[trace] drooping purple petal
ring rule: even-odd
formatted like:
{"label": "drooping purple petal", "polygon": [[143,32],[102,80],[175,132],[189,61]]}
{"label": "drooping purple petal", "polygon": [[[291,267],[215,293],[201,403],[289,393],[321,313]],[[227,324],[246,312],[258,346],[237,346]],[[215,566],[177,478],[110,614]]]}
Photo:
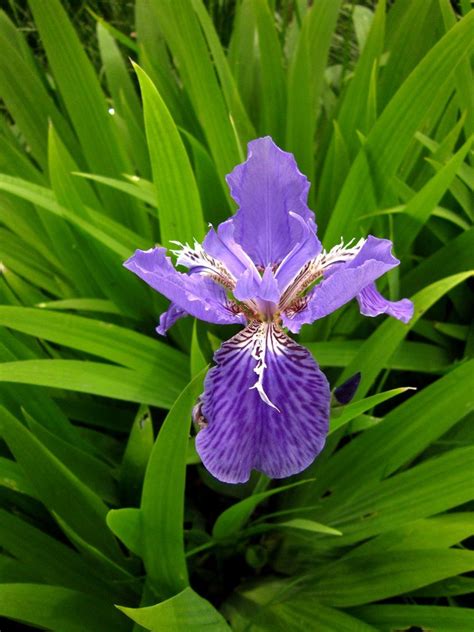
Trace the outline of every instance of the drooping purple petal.
{"label": "drooping purple petal", "polygon": [[209,278],[198,274],[184,274],[175,270],[164,248],[153,248],[147,251],[137,250],[123,265],[174,303],[175,308],[179,308],[191,315],[202,320],[218,324],[237,323],[244,323],[246,319],[240,314],[236,314],[230,309],[224,289]]}
{"label": "drooping purple petal", "polygon": [[235,239],[251,257],[255,264],[263,267],[279,264],[297,243],[300,230],[290,219],[290,211],[298,215],[314,226],[314,217],[307,205],[307,198],[310,184],[306,177],[299,171],[293,155],[278,148],[269,136],[250,141],[248,145],[248,159],[236,167],[226,178],[232,196],[240,207],[232,220],[235,230],[234,235]]}
{"label": "drooping purple petal", "polygon": [[369,236],[356,255],[348,261],[332,265],[323,271],[323,279],[308,295],[297,310],[283,315],[284,325],[294,332],[298,332],[301,326],[306,323],[310,323],[331,313],[358,295],[365,288],[381,276],[399,264],[399,260],[394,257],[391,253],[392,244],[389,240],[381,239]]}
{"label": "drooping purple petal", "polygon": [[168,329],[170,329],[175,323],[179,319],[188,315],[186,311],[182,309],[172,302],[167,311],[163,312],[160,317],[159,324],[156,328],[157,333],[163,336],[165,336]]}
{"label": "drooping purple petal", "polygon": [[359,304],[361,314],[373,317],[382,314],[387,314],[398,319],[404,323],[408,323],[412,318],[414,310],[414,306],[412,301],[408,299],[402,299],[398,301],[391,301],[383,297],[378,291],[374,282],[363,289],[356,297]]}
{"label": "drooping purple petal", "polygon": [[208,425],[197,434],[196,447],[206,468],[219,480],[231,483],[242,483],[247,481],[253,468],[273,478],[283,478],[297,473],[308,467],[324,446],[328,428],[330,391],[328,382],[309,352],[289,338],[272,324],[254,322],[220,347],[214,357],[216,366],[210,370],[206,378],[201,411]]}

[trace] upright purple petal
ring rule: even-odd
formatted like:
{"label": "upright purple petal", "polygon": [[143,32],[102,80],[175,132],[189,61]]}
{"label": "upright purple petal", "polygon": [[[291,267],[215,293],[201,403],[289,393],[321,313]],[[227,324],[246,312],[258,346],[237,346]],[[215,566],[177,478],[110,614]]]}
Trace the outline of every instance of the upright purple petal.
{"label": "upright purple petal", "polygon": [[262,305],[262,301],[275,303],[275,308],[280,298],[281,294],[277,280],[274,273],[270,267],[266,267],[262,276],[258,272],[248,269],[241,275],[236,284],[234,295],[237,300],[243,301],[251,299],[258,305]]}
{"label": "upright purple petal", "polygon": [[124,263],[125,267],[130,270],[156,290],[172,301],[176,309],[178,308],[199,319],[217,324],[238,323],[244,323],[245,320],[241,314],[234,313],[229,306],[225,290],[209,278],[198,274],[184,274],[175,270],[164,248],[153,248],[146,251],[138,250]]}
{"label": "upright purple petal", "polygon": [[293,212],[314,226],[314,216],[306,204],[310,184],[306,177],[299,171],[293,155],[278,148],[269,136],[249,142],[248,147],[248,159],[237,167],[226,177],[232,196],[240,207],[233,219],[235,239],[250,256],[256,265],[264,267],[279,264],[297,243],[300,230],[290,219],[289,213]]}
{"label": "upright purple petal", "polygon": [[253,468],[273,478],[281,478],[293,475],[307,468],[323,448],[328,428],[330,393],[328,382],[309,352],[289,338],[279,329],[267,323],[254,322],[220,347],[214,357],[216,366],[210,370],[206,378],[201,410],[207,424],[197,435],[196,447],[206,468],[219,480],[231,483],[242,483],[247,481]]}
{"label": "upright purple petal", "polygon": [[313,259],[321,252],[322,248],[321,243],[316,235],[314,225],[310,222],[306,222],[298,215],[290,212],[290,221],[296,222],[299,227],[300,232],[296,243],[277,268],[275,275],[281,292],[283,292],[289,285],[293,283],[306,263]]}
{"label": "upright purple petal", "polygon": [[323,279],[314,288],[294,311],[289,310],[283,317],[284,325],[294,332],[298,332],[302,324],[309,323],[328,315],[359,295],[363,290],[381,276],[399,264],[399,260],[394,257],[391,253],[392,244],[389,240],[381,239],[369,236],[357,254],[350,260],[330,266],[324,273]]}
{"label": "upright purple petal", "polygon": [[405,323],[409,322],[413,316],[414,306],[411,300],[407,299],[402,299],[398,301],[391,301],[384,298],[378,291],[374,282],[363,289],[356,297],[359,304],[361,314],[373,317],[382,314],[387,314]]}
{"label": "upright purple petal", "polygon": [[219,225],[217,231],[211,227],[203,242],[203,249],[210,255],[224,264],[234,277],[238,278],[244,271],[249,270],[258,275],[255,265],[247,253],[243,250],[242,246],[235,241],[234,236],[234,228],[233,219],[229,219]]}

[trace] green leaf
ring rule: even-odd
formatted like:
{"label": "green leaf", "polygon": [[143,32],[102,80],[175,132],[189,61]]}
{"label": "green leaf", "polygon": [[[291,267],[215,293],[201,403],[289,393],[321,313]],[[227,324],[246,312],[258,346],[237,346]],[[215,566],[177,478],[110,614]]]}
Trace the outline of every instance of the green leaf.
{"label": "green leaf", "polygon": [[46,583],[76,590],[86,593],[90,593],[105,600],[119,597],[113,590],[91,573],[90,569],[78,553],[65,544],[16,516],[0,509],[0,544],[2,548],[15,558],[16,563],[23,563],[37,574]]}
{"label": "green leaf", "polygon": [[105,299],[98,299],[92,298],[90,299],[75,298],[52,301],[48,301],[39,303],[35,307],[48,310],[59,310],[57,311],[67,310],[83,312],[95,312],[105,314],[121,315],[119,308],[110,301]]}
{"label": "green leaf", "polygon": [[[430,344],[408,341],[402,341],[391,357],[385,361],[383,368],[394,369],[424,373],[441,372],[449,368],[454,358],[446,349]],[[354,360],[365,341],[361,340],[331,340],[327,341],[303,343],[313,354],[318,363],[323,367],[346,367]]]}
{"label": "green leaf", "polygon": [[266,523],[259,523],[256,527],[251,527],[246,531],[249,533],[254,533],[272,530],[283,529],[292,529],[305,532],[314,533],[320,533],[328,535],[342,536],[342,532],[312,520],[301,518],[296,518],[284,522]]}
{"label": "green leaf", "polygon": [[[67,108],[91,171],[107,175],[115,176],[127,170],[127,163],[122,146],[119,142],[107,104],[94,69],[83,48],[63,8],[58,0],[52,0],[46,4],[38,0],[30,0],[30,6],[58,88]],[[134,207],[117,193],[103,188],[102,195],[107,207],[115,217],[131,227],[139,227]],[[77,86],[88,86],[78,93]]]}
{"label": "green leaf", "polygon": [[108,466],[101,460],[89,454],[82,449],[67,442],[54,434],[36,421],[28,412],[28,403],[25,402],[24,416],[31,431],[38,440],[55,456],[80,480],[85,484],[101,498],[108,502],[113,504],[117,503],[117,496],[116,483]]}
{"label": "green leaf", "polygon": [[204,370],[194,378],[179,396],[162,425],[149,459],[144,481],[141,505],[143,544],[143,560],[152,586],[159,596],[167,597],[184,589],[188,584],[188,579],[184,548],[183,518],[187,447],[190,428],[192,408],[202,388]]}
{"label": "green leaf", "polygon": [[59,130],[68,147],[77,149],[77,143],[67,122],[56,107],[53,99],[48,92],[46,86],[34,65],[30,56],[23,54],[22,47],[26,45],[19,33],[3,11],[0,15],[0,47],[3,53],[0,60],[0,92],[10,114],[26,139],[33,155],[43,169],[47,164],[47,140],[48,120],[52,121],[54,126]]}
{"label": "green leaf", "polygon": [[18,331],[103,358],[124,366],[138,370],[147,371],[162,383],[164,391],[170,387],[176,394],[184,387],[188,369],[186,357],[182,353],[159,341],[125,328],[106,322],[74,315],[52,312],[44,309],[7,306],[0,306],[0,324]]}
{"label": "green leaf", "polygon": [[285,127],[286,111],[286,83],[282,63],[282,54],[273,16],[269,9],[266,0],[255,0],[251,5],[254,12],[260,61],[261,113],[260,132],[271,136],[279,146],[283,143]]}
{"label": "green leaf", "polygon": [[[203,336],[199,334],[198,330],[199,328],[198,322],[199,321],[195,320],[193,326],[193,330],[191,346],[190,364],[191,370],[191,376],[193,377],[196,375],[206,367],[208,366],[208,363],[202,349],[201,350],[200,342]],[[203,332],[204,337],[206,332]]]}
{"label": "green leaf", "polygon": [[429,283],[433,283],[446,277],[464,271],[472,270],[472,258],[471,254],[474,248],[474,227],[469,230],[462,233],[455,238],[451,240],[443,247],[437,250],[430,256],[424,260],[415,268],[402,278],[401,284],[403,295],[409,295]]}
{"label": "green leaf", "polygon": [[[366,43],[355,68],[354,75],[350,81],[347,89],[343,95],[340,109],[337,120],[342,136],[346,142],[352,156],[359,150],[360,144],[356,134],[357,129],[366,134],[369,130],[367,118],[367,110],[368,106],[367,97],[370,87],[372,73],[375,65],[379,63],[379,59],[383,51],[385,28],[386,10],[385,1],[378,2]],[[367,8],[360,6],[355,6],[353,15],[354,23],[356,22],[356,11],[362,11]]]}
{"label": "green leaf", "polygon": [[224,99],[197,16],[194,11],[192,3],[187,0],[176,0],[172,3],[166,2],[155,3],[153,10],[161,31],[176,61],[181,79],[193,106],[195,114],[203,131],[221,179],[240,161],[240,146],[226,108]]}
{"label": "green leaf", "polygon": [[153,632],[179,632],[183,630],[191,632],[200,632],[204,630],[211,632],[230,632],[229,627],[222,616],[209,602],[201,597],[191,588],[187,587],[174,596],[153,606],[142,608],[129,608],[118,606],[121,611],[144,628]]}
{"label": "green leaf", "polygon": [[[329,605],[347,607],[385,599],[458,574],[474,570],[474,553],[470,551],[433,549],[420,551],[404,551],[403,556],[398,552],[387,551],[369,556],[353,556],[336,562],[323,571],[320,578],[311,586],[311,596]],[[381,576],[384,580],[380,581]]]}
{"label": "green leaf", "polygon": [[[318,516],[342,530],[343,535],[338,542],[341,546],[365,539],[376,534],[390,531],[411,521],[433,515],[471,501],[474,497],[474,493],[468,482],[474,475],[473,461],[474,451],[472,447],[453,449],[442,456],[427,461],[404,472],[387,479],[381,483],[377,482],[367,485],[366,481],[360,480],[359,497],[344,503],[341,497],[319,512]],[[433,547],[440,546],[435,540]]]}
{"label": "green leaf", "polygon": [[390,358],[400,343],[405,337],[409,330],[424,313],[438,300],[445,294],[473,275],[472,271],[447,277],[421,290],[412,297],[415,307],[414,316],[407,326],[394,319],[386,319],[360,348],[357,354],[345,369],[340,377],[339,382],[343,382],[356,372],[360,371],[362,375],[362,380],[355,397],[360,398],[366,394],[384,365]]}
{"label": "green leaf", "polygon": [[339,13],[341,1],[337,0],[326,0],[314,4],[305,16],[301,32],[299,36],[296,51],[292,57],[288,75],[288,104],[286,138],[287,149],[294,153],[300,170],[311,178],[314,171],[313,147],[316,125],[316,118],[319,108],[319,100],[323,86],[325,69],[331,41]]}
{"label": "green leaf", "polygon": [[[149,188],[141,187],[122,180],[99,175],[79,172],[74,172],[73,175],[92,180],[119,190],[148,204],[153,207],[157,207],[157,194],[154,186],[151,182]],[[137,182],[141,179],[136,175]]]}
{"label": "green leaf", "polygon": [[160,94],[147,74],[139,66],[134,66],[140,83],[144,105],[145,128],[149,147],[154,181],[156,189],[162,244],[167,246],[170,240],[176,240],[192,244],[194,239],[200,240],[204,233],[204,224],[199,194],[187,154],[176,126]]}
{"label": "green leaf", "polygon": [[[43,187],[40,187],[24,180],[0,174],[0,189],[11,193],[36,204],[50,213],[66,219],[111,251],[119,255],[120,259],[124,259],[130,254],[129,247],[119,242],[96,226],[91,222],[84,219],[57,203],[51,191]],[[137,243],[141,239],[136,239]]]}
{"label": "green leaf", "polygon": [[236,503],[221,513],[218,517],[214,524],[212,535],[217,539],[222,539],[230,537],[237,533],[249,518],[258,505],[269,497],[300,485],[310,482],[309,480],[303,480],[263,492],[254,494]]}
{"label": "green leaf", "polygon": [[373,395],[360,401],[351,403],[345,406],[332,408],[331,414],[329,435],[342,427],[350,421],[362,414],[368,411],[377,405],[407,391],[416,389],[412,387],[402,387]]}
{"label": "green leaf", "polygon": [[0,406],[1,424],[3,435],[11,452],[28,477],[29,481],[49,511],[55,512],[67,522],[88,541],[103,551],[113,559],[122,560],[117,544],[106,529],[105,518],[107,511],[105,504],[46,448],[14,417],[4,408]]}
{"label": "green leaf", "polygon": [[128,549],[138,556],[143,556],[142,545],[142,521],[141,510],[137,508],[120,508],[122,509],[111,510],[108,512],[106,520],[108,526],[111,530],[123,543]]}
{"label": "green leaf", "polygon": [[255,586],[240,590],[232,595],[228,601],[224,603],[223,610],[230,620],[233,629],[239,632],[284,632],[288,631],[301,632],[312,630],[320,632],[377,632],[375,628],[343,611],[334,609],[315,601],[313,597],[294,590],[293,586],[297,581],[282,582],[284,581],[267,580]]}
{"label": "green leaf", "polygon": [[31,485],[18,464],[10,459],[4,457],[0,457],[0,486],[2,486],[17,492],[28,495],[34,498],[36,497],[36,493],[34,489]]}
{"label": "green leaf", "polygon": [[113,605],[89,595],[59,586],[52,586],[37,584],[14,584],[0,584],[0,616],[47,629],[56,630],[60,632],[89,632],[93,630],[113,630],[118,632],[130,630],[126,620],[114,609]]}
{"label": "green leaf", "polygon": [[381,605],[367,606],[354,609],[354,614],[363,618],[375,626],[382,632],[390,632],[395,629],[408,629],[412,627],[417,627],[426,629],[439,630],[445,632],[459,632],[463,630],[469,630],[474,628],[474,611],[468,608],[416,605]]}
{"label": "green leaf", "polygon": [[9,382],[57,388],[152,405],[167,409],[171,407],[179,388],[168,387],[161,392],[157,391],[156,375],[147,371],[137,371],[105,364],[86,361],[55,359],[29,360],[14,362],[6,362],[0,365],[0,382]]}
{"label": "green leaf", "polygon": [[[350,443],[335,454],[326,465],[320,479],[315,482],[322,492],[330,488],[334,493],[337,486],[338,499],[335,504],[343,503],[340,497],[353,495],[355,480],[359,490],[362,482],[367,483],[389,475],[421,453],[424,449],[450,429],[456,422],[469,413],[472,407],[472,380],[474,360],[461,365],[391,411],[382,422]],[[436,415],[433,414],[433,402],[436,406]],[[326,502],[334,502],[332,498],[328,498]],[[312,485],[308,492],[314,493]]]}
{"label": "green leaf", "polygon": [[438,106],[442,104],[441,93],[449,95],[445,89],[454,71],[463,58],[468,55],[474,44],[471,34],[474,18],[474,13],[472,12],[457,24],[431,49],[416,67],[391,100],[371,130],[351,169],[339,196],[336,206],[332,212],[325,236],[325,243],[334,244],[339,240],[342,233],[356,234],[357,222],[360,215],[376,208],[375,190],[380,197],[391,175],[395,175],[412,138],[425,117],[430,105],[438,99]]}
{"label": "green leaf", "polygon": [[396,225],[396,242],[399,252],[403,253],[407,252],[424,224],[449,187],[464,161],[472,144],[472,137],[459,150],[420,191],[419,190],[407,204],[403,213]]}
{"label": "green leaf", "polygon": [[222,46],[212,20],[209,15],[202,0],[192,0],[193,7],[199,20],[213,58],[219,78],[230,116],[234,122],[242,146],[250,140],[256,137],[256,133],[244,107],[237,87]]}
{"label": "green leaf", "polygon": [[[349,555],[356,555],[372,553],[378,553],[384,550],[418,550],[440,548],[438,549],[449,548],[460,543],[471,536],[474,513],[465,511],[452,512],[407,522],[403,525],[395,526],[394,530],[391,530],[366,541],[352,550]],[[401,503],[398,499],[397,503],[400,508]]]}
{"label": "green leaf", "polygon": [[145,406],[140,406],[132,426],[121,465],[120,472],[120,487],[123,504],[127,504],[134,505],[138,504],[146,468],[153,446],[154,441],[152,420],[149,408]]}

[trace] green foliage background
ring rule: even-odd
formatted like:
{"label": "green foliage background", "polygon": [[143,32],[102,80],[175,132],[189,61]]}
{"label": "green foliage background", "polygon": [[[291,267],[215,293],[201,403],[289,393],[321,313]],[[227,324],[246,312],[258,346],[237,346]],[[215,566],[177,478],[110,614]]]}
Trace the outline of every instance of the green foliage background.
{"label": "green foliage background", "polygon": [[[474,15],[467,0],[453,7],[447,0],[410,0],[346,5],[339,0],[204,2],[200,0],[139,0],[126,6],[136,25],[122,24],[109,7],[94,3],[98,47],[76,22],[71,2],[28,0],[28,5],[11,2],[0,15],[0,262],[0,614],[5,631],[16,622],[57,632],[137,630],[219,632],[399,630],[413,626],[445,631],[474,629],[474,617],[465,597],[473,590],[474,553],[467,547],[473,532],[473,440],[474,344],[472,278],[474,259],[472,38]],[[202,238],[207,222],[218,223],[234,211],[223,178],[244,157],[247,140],[267,134],[293,154],[312,183],[310,198],[325,247],[370,232],[393,240],[402,266],[388,276],[384,290],[392,298],[413,297],[416,315],[408,326],[391,319],[362,319],[353,305],[302,331],[299,338],[314,354],[334,386],[361,370],[362,382],[354,403],[333,409],[329,442],[319,460],[294,480],[275,483],[256,476],[245,486],[220,485],[201,468],[190,435],[190,414],[213,351],[233,329],[181,321],[164,341],[154,334],[157,317],[167,304],[120,265],[135,248]]]}

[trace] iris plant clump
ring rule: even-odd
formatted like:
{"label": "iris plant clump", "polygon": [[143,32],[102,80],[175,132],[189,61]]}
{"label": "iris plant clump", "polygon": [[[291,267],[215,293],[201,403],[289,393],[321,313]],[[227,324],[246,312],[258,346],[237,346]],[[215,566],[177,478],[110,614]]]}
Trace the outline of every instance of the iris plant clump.
{"label": "iris plant clump", "polygon": [[269,136],[250,141],[247,160],[226,176],[231,194],[239,207],[235,215],[208,232],[202,244],[177,244],[177,264],[187,268],[187,274],[177,271],[162,246],[138,251],[124,263],[126,267],[171,301],[171,306],[161,317],[157,332],[163,335],[180,318],[187,315],[212,323],[244,325],[244,329],[222,344],[214,356],[216,365],[207,374],[203,396],[195,409],[194,417],[201,429],[197,436],[196,447],[204,465],[219,481],[242,484],[248,480],[253,468],[273,478],[288,477],[307,468],[323,448],[328,430],[330,399],[330,384],[309,351],[294,341],[284,331],[298,333],[302,327],[328,315],[355,298],[363,315],[374,316],[386,313],[406,323],[414,314],[411,300],[389,301],[378,292],[374,281],[400,263],[391,253],[392,242],[370,235],[354,244],[339,244],[326,252],[318,238],[314,215],[307,205],[310,182],[298,169],[293,154],[282,151]]}

